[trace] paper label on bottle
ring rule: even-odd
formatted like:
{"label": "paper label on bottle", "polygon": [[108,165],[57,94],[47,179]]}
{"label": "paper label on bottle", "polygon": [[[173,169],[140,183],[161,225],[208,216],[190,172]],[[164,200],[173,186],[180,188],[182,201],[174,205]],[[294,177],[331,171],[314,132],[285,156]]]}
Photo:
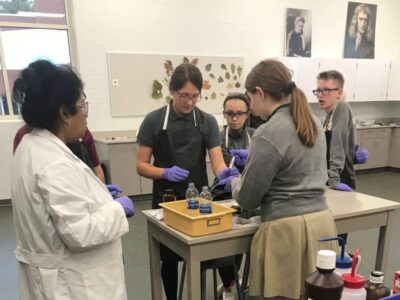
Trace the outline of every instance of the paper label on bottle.
{"label": "paper label on bottle", "polygon": [[396,288],[400,288],[400,279],[396,279],[394,285]]}

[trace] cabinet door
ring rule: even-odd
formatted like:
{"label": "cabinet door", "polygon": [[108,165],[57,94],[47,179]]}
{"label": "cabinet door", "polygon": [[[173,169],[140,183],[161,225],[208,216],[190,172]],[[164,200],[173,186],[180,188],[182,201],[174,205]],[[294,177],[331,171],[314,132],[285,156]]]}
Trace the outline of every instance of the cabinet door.
{"label": "cabinet door", "polygon": [[317,98],[313,95],[312,90],[316,88],[316,78],[319,72],[319,59],[308,58],[290,57],[280,57],[279,59],[283,64],[293,72],[292,80],[296,83],[296,86],[302,90],[305,94],[308,102],[317,102]]}
{"label": "cabinet door", "polygon": [[393,130],[391,143],[389,165],[391,167],[400,168],[400,128],[394,128]]}
{"label": "cabinet door", "polygon": [[152,192],[153,180],[151,179],[145,178],[147,177],[140,176],[140,182],[141,190],[141,194],[151,194]]}
{"label": "cabinet door", "polygon": [[386,100],[387,89],[389,74],[389,61],[385,61],[365,60],[360,59],[356,64],[357,68],[356,71],[355,90],[354,101],[373,101]]}
{"label": "cabinet door", "polygon": [[123,193],[128,196],[141,194],[140,182],[140,178],[136,171],[136,143],[108,144],[109,152],[109,157],[110,175],[111,183],[119,185],[123,189]]}
{"label": "cabinet door", "polygon": [[377,167],[387,167],[389,164],[390,144],[390,138],[380,138],[376,140],[375,141],[376,145],[377,143],[378,155]]}
{"label": "cabinet door", "polygon": [[395,61],[391,61],[391,65],[389,74],[388,91],[387,100],[400,100],[400,62]]}
{"label": "cabinet door", "polygon": [[375,139],[363,139],[361,145],[361,147],[367,149],[369,153],[369,158],[367,162],[367,163],[359,165],[359,169],[361,170],[366,169],[375,168],[378,166],[379,162],[379,155],[377,147],[377,144],[375,143]]}
{"label": "cabinet door", "polygon": [[313,95],[312,90],[316,89],[317,83],[316,78],[320,71],[319,64],[320,60],[311,58],[299,58],[298,71],[298,76],[296,84],[300,89],[302,89],[306,96],[309,103],[318,103],[317,98]]}

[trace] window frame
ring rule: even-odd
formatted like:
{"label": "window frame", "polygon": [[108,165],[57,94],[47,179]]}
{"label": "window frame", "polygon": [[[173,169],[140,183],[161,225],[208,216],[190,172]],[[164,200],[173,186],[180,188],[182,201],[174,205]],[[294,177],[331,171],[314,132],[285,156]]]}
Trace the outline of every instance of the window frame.
{"label": "window frame", "polygon": [[[25,28],[64,30],[67,32],[68,41],[71,66],[74,68],[77,66],[76,52],[77,52],[76,48],[74,27],[72,25],[72,1],[64,0],[65,16],[66,24],[50,24],[40,23],[18,22],[8,22],[0,21],[0,28],[6,27]],[[21,119],[21,115],[14,114],[14,110],[12,104],[12,91],[10,86],[9,81],[8,75],[5,63],[5,57],[3,49],[3,44],[2,33],[0,29],[0,65],[4,83],[5,91],[6,98],[9,111],[9,115],[0,115],[0,122],[4,120],[14,120]]]}

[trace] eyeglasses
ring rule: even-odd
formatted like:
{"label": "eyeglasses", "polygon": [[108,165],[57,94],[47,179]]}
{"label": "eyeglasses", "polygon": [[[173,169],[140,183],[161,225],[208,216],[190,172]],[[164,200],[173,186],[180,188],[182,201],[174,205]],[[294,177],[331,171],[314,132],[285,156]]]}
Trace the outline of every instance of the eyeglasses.
{"label": "eyeglasses", "polygon": [[245,112],[241,111],[237,112],[229,111],[225,111],[222,113],[226,116],[225,117],[233,118],[232,119],[235,117],[239,118],[248,114],[248,111]]}
{"label": "eyeglasses", "polygon": [[324,95],[329,95],[331,91],[336,91],[340,89],[341,88],[334,88],[328,89],[330,88],[326,88],[324,89],[317,89],[312,91],[315,96],[317,96],[321,94]]}
{"label": "eyeglasses", "polygon": [[73,105],[81,111],[79,112],[81,112],[86,115],[88,114],[89,104],[89,102],[83,102],[83,104],[81,105]]}
{"label": "eyeglasses", "polygon": [[201,94],[190,95],[186,93],[176,92],[178,96],[181,101],[186,102],[192,101],[194,103],[199,102],[202,98]]}

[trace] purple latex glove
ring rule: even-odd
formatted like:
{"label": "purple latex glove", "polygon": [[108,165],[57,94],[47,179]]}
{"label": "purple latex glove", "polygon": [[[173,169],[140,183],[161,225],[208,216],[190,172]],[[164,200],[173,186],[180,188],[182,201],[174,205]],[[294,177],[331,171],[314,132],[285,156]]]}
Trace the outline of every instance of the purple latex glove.
{"label": "purple latex glove", "polygon": [[235,157],[235,165],[239,167],[243,167],[245,164],[247,160],[249,152],[249,150],[245,149],[232,149],[229,151],[231,155]]}
{"label": "purple latex glove", "polygon": [[235,167],[231,168],[225,168],[217,174],[218,181],[220,181],[229,177],[230,176],[238,176],[239,174],[239,172],[237,168]]}
{"label": "purple latex glove", "polygon": [[239,176],[237,175],[232,175],[224,179],[220,180],[219,179],[218,185],[224,186],[224,189],[229,192],[231,192],[232,188],[231,190],[231,183],[234,177],[235,178]]}
{"label": "purple latex glove", "polygon": [[189,176],[190,172],[177,166],[174,166],[170,168],[165,168],[163,171],[163,178],[169,181],[174,182],[179,182],[184,180]]}
{"label": "purple latex glove", "polygon": [[112,184],[107,184],[106,186],[109,191],[113,197],[114,198],[116,198],[120,192],[121,193],[123,190],[118,185]]}
{"label": "purple latex glove", "polygon": [[342,191],[348,191],[348,192],[352,191],[352,188],[346,184],[344,183],[341,183],[337,184],[334,188],[334,189]]}
{"label": "purple latex glove", "polygon": [[125,196],[121,196],[123,197],[116,198],[115,201],[118,201],[116,202],[120,203],[124,210],[127,218],[132,217],[135,213],[135,209],[132,201],[129,197]]}
{"label": "purple latex glove", "polygon": [[355,163],[360,164],[362,164],[366,163],[369,157],[369,153],[367,149],[359,149],[359,145],[356,145],[355,148]]}

